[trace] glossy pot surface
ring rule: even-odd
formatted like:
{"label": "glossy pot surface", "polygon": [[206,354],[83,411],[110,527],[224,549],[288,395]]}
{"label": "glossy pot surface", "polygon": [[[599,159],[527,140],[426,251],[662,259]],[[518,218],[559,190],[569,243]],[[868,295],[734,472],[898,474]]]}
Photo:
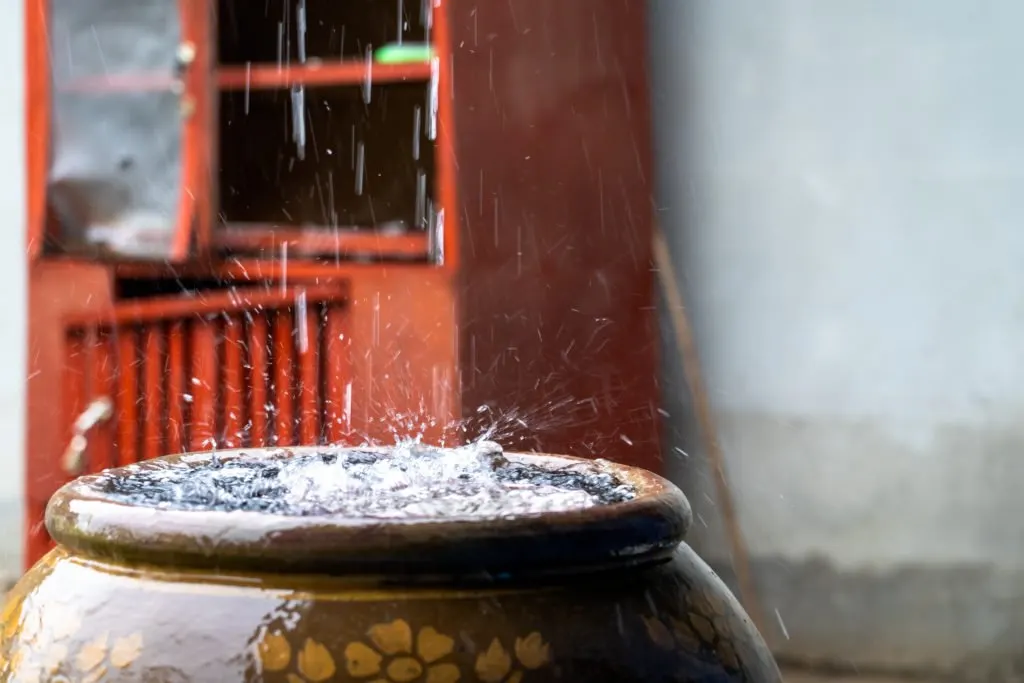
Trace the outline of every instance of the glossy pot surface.
{"label": "glossy pot surface", "polygon": [[[120,504],[105,498],[96,476],[80,478],[57,492],[47,511],[47,527],[60,545],[25,575],[7,598],[0,637],[0,681],[132,681],[162,683],[251,681],[401,683],[651,682],[782,681],[763,640],[726,587],[681,539],[691,518],[688,505],[677,487],[646,471],[607,465],[639,490],[636,500],[579,510],[505,519],[404,522],[280,516],[246,512],[174,511]],[[508,455],[510,459],[571,463],[561,456]],[[174,456],[201,462],[207,455]],[[160,467],[159,460],[130,467]],[[260,457],[284,457],[269,450]]]}

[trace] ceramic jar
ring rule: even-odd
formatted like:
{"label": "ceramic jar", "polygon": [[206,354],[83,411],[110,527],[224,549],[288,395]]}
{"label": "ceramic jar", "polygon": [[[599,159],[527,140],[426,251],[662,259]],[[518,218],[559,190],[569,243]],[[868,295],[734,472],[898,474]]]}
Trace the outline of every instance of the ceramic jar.
{"label": "ceramic jar", "polygon": [[[59,545],[26,574],[9,595],[2,617],[0,681],[121,681],[161,683],[256,681],[295,683],[349,682],[356,683],[543,683],[625,683],[743,681],[774,683],[782,679],[764,642],[727,588],[682,540],[692,517],[687,502],[676,486],[646,471],[613,465],[615,475],[635,486],[638,496],[629,502],[504,519],[391,521],[272,515],[258,512],[163,509],[117,502],[104,492],[102,475],[85,476],[63,487],[50,501],[45,524]],[[192,453],[123,468],[125,475],[179,459],[198,464],[211,456]],[[510,454],[508,459],[571,465],[566,457]],[[258,457],[283,458],[281,450]]]}

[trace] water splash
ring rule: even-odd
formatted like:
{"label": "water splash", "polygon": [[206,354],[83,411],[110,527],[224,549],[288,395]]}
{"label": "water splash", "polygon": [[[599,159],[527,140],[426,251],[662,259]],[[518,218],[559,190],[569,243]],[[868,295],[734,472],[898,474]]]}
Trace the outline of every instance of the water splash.
{"label": "water splash", "polygon": [[578,509],[626,501],[635,497],[635,490],[604,469],[601,463],[582,462],[561,466],[531,463],[507,459],[499,445],[488,440],[453,449],[439,449],[408,441],[388,449],[329,449],[292,455],[287,451],[276,451],[273,457],[254,455],[170,464],[157,468],[129,469],[127,474],[114,471],[102,475],[99,486],[110,498],[130,503],[174,509],[245,510],[288,515],[333,515],[350,518],[402,519],[486,517],[497,518],[559,510]]}

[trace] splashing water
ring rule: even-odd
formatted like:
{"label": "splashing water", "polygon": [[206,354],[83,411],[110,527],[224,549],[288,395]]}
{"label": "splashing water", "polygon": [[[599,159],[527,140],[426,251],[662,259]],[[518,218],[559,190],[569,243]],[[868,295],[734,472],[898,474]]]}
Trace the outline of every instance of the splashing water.
{"label": "splashing water", "polygon": [[508,460],[495,442],[483,441],[448,450],[407,442],[389,449],[332,449],[289,456],[287,451],[277,451],[275,458],[242,455],[224,460],[187,461],[155,469],[129,470],[127,474],[112,472],[102,474],[98,486],[109,498],[138,505],[187,510],[257,511],[291,516],[326,515],[353,518],[402,519],[500,518],[541,512],[576,509],[627,501],[635,497],[635,489],[608,472],[601,463],[575,463],[561,467]]}

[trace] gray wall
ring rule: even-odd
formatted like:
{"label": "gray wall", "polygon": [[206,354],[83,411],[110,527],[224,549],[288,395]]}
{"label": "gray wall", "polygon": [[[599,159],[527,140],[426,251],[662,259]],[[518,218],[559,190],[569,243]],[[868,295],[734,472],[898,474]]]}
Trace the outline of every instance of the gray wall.
{"label": "gray wall", "polygon": [[[777,651],[797,657],[888,668],[955,667],[1024,649],[1024,197],[1024,2],[1011,0],[652,0],[653,82],[661,216],[681,272],[727,454],[728,469],[754,559]],[[673,460],[701,519],[693,539],[706,556],[726,567],[727,555],[700,449],[683,419],[671,421],[671,443],[691,453]],[[669,342],[666,396],[672,415],[686,414],[685,388]]]}
{"label": "gray wall", "polygon": [[0,235],[0,371],[0,584],[17,575],[21,562],[24,428],[25,416],[23,404],[26,373],[26,300],[24,152],[25,148],[23,3],[9,0],[0,27],[0,63],[4,68],[4,79],[0,89],[0,213],[4,225]]}

